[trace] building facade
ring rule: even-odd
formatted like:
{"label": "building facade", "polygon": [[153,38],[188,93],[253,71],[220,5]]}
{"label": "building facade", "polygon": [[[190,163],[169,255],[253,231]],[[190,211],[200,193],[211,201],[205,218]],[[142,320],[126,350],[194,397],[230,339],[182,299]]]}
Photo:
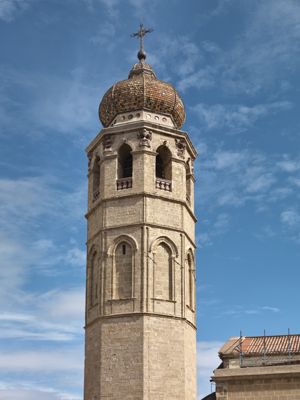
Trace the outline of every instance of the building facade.
{"label": "building facade", "polygon": [[219,355],[222,361],[221,365],[214,372],[212,379],[216,385],[216,393],[206,398],[210,399],[223,400],[295,400],[300,399],[300,335],[284,335],[280,336],[234,337],[227,341],[220,350]]}
{"label": "building facade", "polygon": [[89,162],[88,177],[88,229],[87,252],[84,400],[91,400],[176,400],[196,400],[195,240],[194,183],[193,165],[196,153],[187,133],[180,130],[185,118],[184,106],[176,90],[169,84],[158,80],[151,66],[145,62],[145,54],[142,49],[138,54],[139,62],[132,67],[128,79],[118,82],[106,92],[100,104],[99,115],[104,127],[87,148]]}

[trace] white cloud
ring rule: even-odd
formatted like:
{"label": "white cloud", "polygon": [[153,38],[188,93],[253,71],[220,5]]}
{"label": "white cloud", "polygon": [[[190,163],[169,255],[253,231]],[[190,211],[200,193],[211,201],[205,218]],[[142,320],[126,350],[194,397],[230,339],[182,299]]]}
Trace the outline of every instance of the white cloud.
{"label": "white cloud", "polygon": [[[76,188],[68,187],[65,181],[62,190],[59,179],[46,176],[29,177],[23,176],[22,178],[16,179],[0,179],[0,214],[1,228],[5,233],[6,238],[9,232],[13,232],[15,237],[21,228],[32,226],[33,222],[41,217],[48,217],[72,220],[73,222],[81,219],[84,213],[86,183],[80,183],[76,185]],[[38,250],[49,248],[53,245],[48,241],[40,238],[35,244]],[[77,253],[77,258],[79,257],[79,253]]]}
{"label": "white cloud", "polygon": [[94,44],[101,46],[108,46],[111,50],[115,47],[116,41],[115,37],[116,33],[116,28],[114,24],[107,21],[105,21],[99,28],[99,29],[96,34],[92,36],[90,40]]}
{"label": "white cloud", "polygon": [[69,249],[66,256],[66,261],[71,265],[81,267],[85,266],[86,260],[86,252],[76,247],[72,247],[74,248]]}
{"label": "white cloud", "polygon": [[216,341],[201,341],[197,343],[197,366],[198,388],[198,398],[200,399],[211,392],[210,378],[213,374],[213,370],[217,368],[221,362],[218,356],[218,353],[223,343]]}
{"label": "white cloud", "polygon": [[300,178],[291,178],[293,177],[289,178],[289,182],[290,182],[297,187],[300,187]]}
{"label": "white cloud", "polygon": [[75,370],[82,371],[83,367],[82,352],[82,348],[74,348],[70,350],[66,350],[60,349],[48,351],[40,350],[28,351],[2,351],[0,362],[0,370],[3,370],[7,372],[14,372],[19,371],[47,373],[48,372],[71,371]]}
{"label": "white cloud", "polygon": [[280,309],[276,307],[266,306],[261,307],[261,309],[265,311],[270,311],[276,313],[280,312]]}
{"label": "white cloud", "polygon": [[43,295],[43,300],[44,304],[41,308],[49,318],[53,319],[58,319],[63,321],[70,320],[83,320],[85,305],[85,291],[84,287],[81,287],[70,290],[62,290],[54,292],[47,293]]}
{"label": "white cloud", "polygon": [[282,223],[283,223],[289,227],[291,228],[298,227],[300,224],[300,215],[298,211],[294,209],[290,209],[283,211],[280,216]]}
{"label": "white cloud", "polygon": [[[244,204],[248,201],[261,202],[269,202],[271,196],[266,197],[266,192],[273,188],[277,180],[272,161],[260,153],[246,150],[237,151],[223,150],[219,149],[214,152],[208,150],[207,154],[203,158],[199,174],[200,174],[201,197],[206,206],[210,207],[229,206],[240,206]],[[213,197],[214,201],[210,202]]]}
{"label": "white cloud", "polygon": [[0,19],[1,19],[7,22],[11,22],[16,16],[18,14],[23,11],[29,6],[32,1],[33,0],[0,0]]}
{"label": "white cloud", "polygon": [[[32,73],[5,67],[0,67],[0,114],[6,117],[0,121],[2,129],[0,133],[6,129],[17,135],[21,130],[23,135],[34,136],[44,135],[49,128],[52,134],[64,134],[74,138],[74,140],[85,139],[98,130],[100,125],[97,115],[97,108],[101,95],[108,88],[108,83],[102,81],[95,84],[87,73],[86,69],[82,67],[74,68],[69,77],[64,78],[49,74]],[[12,90],[16,92],[25,92],[26,96],[11,99]],[[14,118],[17,113],[18,119]],[[26,130],[27,126],[31,129]]]}
{"label": "white cloud", "polygon": [[119,15],[119,9],[120,0],[83,0],[86,4],[88,8],[91,12],[94,12],[97,7],[99,3],[104,7],[107,13],[109,18],[114,19],[118,17]]}
{"label": "white cloud", "polygon": [[277,164],[281,170],[282,169],[285,172],[289,172],[289,173],[298,171],[299,169],[300,171],[300,161],[298,160],[293,160],[289,158],[289,157],[285,155],[283,160],[279,161]]}
{"label": "white cloud", "polygon": [[[254,204],[257,211],[265,211],[275,204],[283,200],[287,201],[293,197],[296,193],[296,188],[300,184],[297,177],[293,176],[294,172],[286,172],[287,176],[283,181],[282,176],[282,169],[278,164],[282,161],[281,157],[273,155],[268,155],[259,151],[244,149],[238,151],[225,148],[223,144],[213,144],[205,146],[205,151],[201,156],[201,164],[196,163],[196,176],[200,176],[200,184],[195,187],[196,192],[195,195],[196,201],[201,198],[201,204],[206,207],[206,215],[208,216],[207,211],[211,211],[217,209],[220,213],[220,207],[240,207],[250,203]],[[204,233],[203,240],[207,242],[209,238]]]}
{"label": "white cloud", "polygon": [[[8,312],[4,309],[0,316],[1,329],[0,334],[0,338],[11,338],[32,341],[53,341],[58,342],[67,341],[71,341],[83,335],[83,329],[85,298],[85,291],[83,287],[78,288],[55,290],[41,294],[37,293],[32,293],[28,295],[21,293],[22,297],[22,304],[14,308],[14,311]],[[25,311],[16,313],[16,309]]]}
{"label": "white cloud", "polygon": [[3,225],[8,218],[14,217],[18,219],[22,216],[23,222],[27,222],[29,219],[40,216],[46,212],[55,212],[55,210],[60,203],[56,201],[53,205],[53,200],[59,196],[58,192],[54,189],[50,189],[49,184],[50,182],[45,177],[29,178],[24,177],[16,180],[8,179],[0,179],[0,204],[2,204],[0,211],[0,217]]}
{"label": "white cloud", "polygon": [[[114,21],[118,20],[121,15],[121,8],[124,3],[122,0],[83,0],[87,5],[89,10],[94,11],[97,7],[97,3],[103,6],[107,14],[108,18]],[[137,19],[141,21],[147,16],[148,21],[152,14],[155,6],[160,3],[156,0],[152,0],[150,3],[148,0],[127,0],[126,5]]]}
{"label": "white cloud", "polygon": [[[1,222],[0,235],[2,231],[5,237],[9,237],[10,232],[14,238],[19,237],[22,230],[32,228],[36,229],[35,222],[41,218],[51,217],[53,223],[55,219],[60,221],[65,220],[70,224],[81,220],[85,210],[86,182],[77,183],[75,188],[67,186],[67,182],[63,182],[63,189],[59,179],[48,176],[24,177],[16,179],[0,179],[0,220]],[[45,250],[53,245],[50,241],[40,238],[34,244],[36,251]],[[77,259],[80,254],[77,252]],[[9,251],[9,246],[6,251]]]}
{"label": "white cloud", "polygon": [[[98,87],[94,87],[86,85],[80,79],[75,78],[68,81],[59,79],[52,77],[44,77],[40,81],[40,88],[43,88],[37,94],[38,98],[29,109],[31,120],[37,124],[37,128],[45,128],[65,134],[72,135],[76,135],[80,132],[81,135],[87,135],[88,130],[95,131],[100,124],[97,120],[97,110],[96,106],[99,102],[102,90]],[[47,93],[47,98],[43,97],[43,93]]]}
{"label": "white cloud", "polygon": [[[231,3],[243,16],[243,26],[239,34],[232,38],[225,50],[221,50],[217,44],[212,43],[208,46],[202,46],[203,50],[208,52],[213,49],[215,57],[205,57],[206,64],[197,64],[192,74],[182,80],[179,84],[179,89],[184,90],[190,87],[199,88],[210,86],[218,87],[227,94],[238,93],[254,95],[270,87],[275,87],[278,92],[291,89],[288,77],[297,72],[300,61],[299,43],[300,37],[300,3],[296,0],[273,0],[246,2],[238,2],[234,0],[220,1],[212,12],[202,18],[204,22],[226,11],[231,10]],[[245,112],[261,112],[257,109]]]}
{"label": "white cloud", "polygon": [[193,84],[197,85],[197,87],[210,86],[211,84],[208,70],[197,70],[197,65],[203,58],[203,51],[198,45],[187,36],[172,34],[160,33],[160,36],[153,36],[154,44],[154,51],[149,52],[149,60],[151,60],[151,65],[160,72],[160,79],[168,81],[170,80],[170,72],[179,78],[176,86],[178,90],[184,90]]}
{"label": "white cloud", "polygon": [[[57,246],[50,240],[43,239],[35,240],[20,236],[13,238],[7,234],[3,229],[0,233],[0,255],[1,259],[0,278],[2,283],[0,289],[0,294],[1,304],[5,304],[8,300],[10,307],[16,306],[17,304],[22,305],[27,297],[23,288],[31,274],[38,276],[39,274],[51,276],[63,273],[61,266],[63,265],[65,269],[71,266],[79,266],[79,259],[83,260],[83,253],[78,249],[69,249],[65,246]],[[73,253],[74,251],[78,252],[78,259],[76,259],[74,253],[71,259],[69,253]],[[85,263],[80,263],[83,268]]]}
{"label": "white cloud", "polygon": [[298,1],[292,0],[269,0],[262,2],[257,1],[250,4],[251,12],[247,13],[248,21],[245,26],[245,31],[228,54],[224,56],[224,67],[223,81],[225,86],[229,87],[234,91],[244,91],[253,94],[271,85],[277,86],[279,90],[281,83],[282,70],[290,74],[297,70],[297,66],[300,60],[298,43],[300,38],[300,31],[299,27],[300,17],[300,5]]}
{"label": "white cloud", "polygon": [[[47,221],[51,220],[52,227],[59,227],[64,222],[69,225],[82,219],[83,211],[82,207],[84,203],[82,199],[83,188],[79,188],[77,192],[64,192],[59,188],[59,182],[45,177],[28,178],[24,177],[18,180],[0,180],[0,219],[1,223],[0,234],[0,257],[1,261],[0,276],[1,283],[0,290],[0,312],[5,312],[0,316],[1,326],[0,337],[5,338],[12,338],[26,340],[53,341],[70,341],[82,334],[82,330],[84,311],[84,287],[70,289],[70,281],[64,290],[57,289],[40,295],[38,285],[35,292],[30,292],[25,288],[29,281],[37,280],[46,275],[51,277],[68,272],[68,276],[72,275],[72,267],[80,267],[75,274],[81,274],[84,280],[85,252],[78,247],[73,240],[69,243],[55,242],[51,238],[45,237]],[[40,221],[44,221],[45,226],[41,226]]]}
{"label": "white cloud", "polygon": [[62,400],[61,396],[59,394],[50,392],[26,389],[10,388],[12,389],[0,389],[0,400]]}
{"label": "white cloud", "polygon": [[180,79],[177,85],[176,85],[179,91],[184,91],[191,87],[198,88],[196,89],[208,88],[214,86],[215,80],[214,73],[213,69],[209,67],[205,67],[205,68],[200,69],[195,72],[187,74],[187,75]]}
{"label": "white cloud", "polygon": [[[51,387],[44,386],[31,382],[21,382],[13,384],[9,382],[0,381],[0,400],[82,400],[82,395],[75,393],[79,390],[76,390],[72,393],[65,391],[60,391]],[[74,386],[79,386],[75,384]]]}
{"label": "white cloud", "polygon": [[251,308],[247,308],[240,306],[242,305],[237,305],[235,306],[231,306],[230,309],[225,310],[221,312],[221,315],[229,316],[240,317],[244,315],[256,315],[268,313],[279,313],[280,309],[277,307],[265,305],[266,306],[256,306]]}
{"label": "white cloud", "polygon": [[290,102],[282,101],[278,102],[263,104],[259,104],[252,106],[223,104],[207,105],[201,103],[196,105],[192,109],[197,115],[204,127],[208,130],[226,128],[229,133],[237,133],[242,132],[248,129],[259,119],[268,115],[279,111],[280,110],[288,110],[292,105]]}
{"label": "white cloud", "polygon": [[251,180],[251,173],[248,175],[250,175],[250,179],[248,179],[248,184],[246,188],[246,191],[251,193],[264,192],[268,190],[276,180],[272,174],[273,173],[268,173],[257,175],[256,171],[252,170],[253,174],[253,178]]}
{"label": "white cloud", "polygon": [[207,220],[202,220],[203,226],[202,231],[198,234],[196,238],[197,242],[201,248],[212,245],[215,238],[223,234],[228,231],[230,222],[230,218],[229,214],[225,213],[221,213],[216,216],[215,221]]}
{"label": "white cloud", "polygon": [[217,170],[223,170],[228,168],[230,169],[234,169],[238,168],[240,163],[243,162],[244,158],[244,154],[241,152],[225,151],[221,151],[219,150],[213,155],[212,160],[212,164],[215,168]]}

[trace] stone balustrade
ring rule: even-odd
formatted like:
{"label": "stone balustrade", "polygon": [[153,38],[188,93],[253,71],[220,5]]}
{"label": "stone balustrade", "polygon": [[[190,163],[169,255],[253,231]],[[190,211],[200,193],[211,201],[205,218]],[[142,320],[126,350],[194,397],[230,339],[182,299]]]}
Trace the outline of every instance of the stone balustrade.
{"label": "stone balustrade", "polygon": [[160,178],[156,178],[156,188],[167,191],[171,191],[172,190],[171,181],[169,180],[164,179]]}
{"label": "stone balustrade", "polygon": [[128,177],[126,178],[122,178],[117,180],[117,190],[121,190],[125,189],[132,188],[132,177]]}

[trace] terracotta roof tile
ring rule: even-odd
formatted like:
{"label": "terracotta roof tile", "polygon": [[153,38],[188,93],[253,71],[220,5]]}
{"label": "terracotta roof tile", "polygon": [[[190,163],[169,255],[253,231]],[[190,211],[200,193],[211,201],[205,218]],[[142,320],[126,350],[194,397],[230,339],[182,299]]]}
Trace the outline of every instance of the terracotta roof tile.
{"label": "terracotta roof tile", "polygon": [[238,337],[231,338],[224,344],[220,350],[220,355],[228,355],[238,353],[242,350],[244,355],[267,354],[281,354],[296,353],[300,353],[300,335],[279,335],[277,336],[268,336],[246,337],[242,337],[242,340]]}

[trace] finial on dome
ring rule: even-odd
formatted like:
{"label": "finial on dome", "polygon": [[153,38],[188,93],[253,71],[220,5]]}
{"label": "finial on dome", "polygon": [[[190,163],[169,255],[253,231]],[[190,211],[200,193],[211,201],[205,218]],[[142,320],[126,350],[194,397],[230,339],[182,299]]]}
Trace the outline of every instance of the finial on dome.
{"label": "finial on dome", "polygon": [[138,32],[131,34],[131,37],[138,37],[140,40],[140,48],[138,53],[137,56],[140,62],[143,62],[146,58],[146,53],[144,49],[144,37],[147,33],[151,33],[153,30],[152,28],[146,29],[144,28],[143,24],[140,24],[140,28]]}

